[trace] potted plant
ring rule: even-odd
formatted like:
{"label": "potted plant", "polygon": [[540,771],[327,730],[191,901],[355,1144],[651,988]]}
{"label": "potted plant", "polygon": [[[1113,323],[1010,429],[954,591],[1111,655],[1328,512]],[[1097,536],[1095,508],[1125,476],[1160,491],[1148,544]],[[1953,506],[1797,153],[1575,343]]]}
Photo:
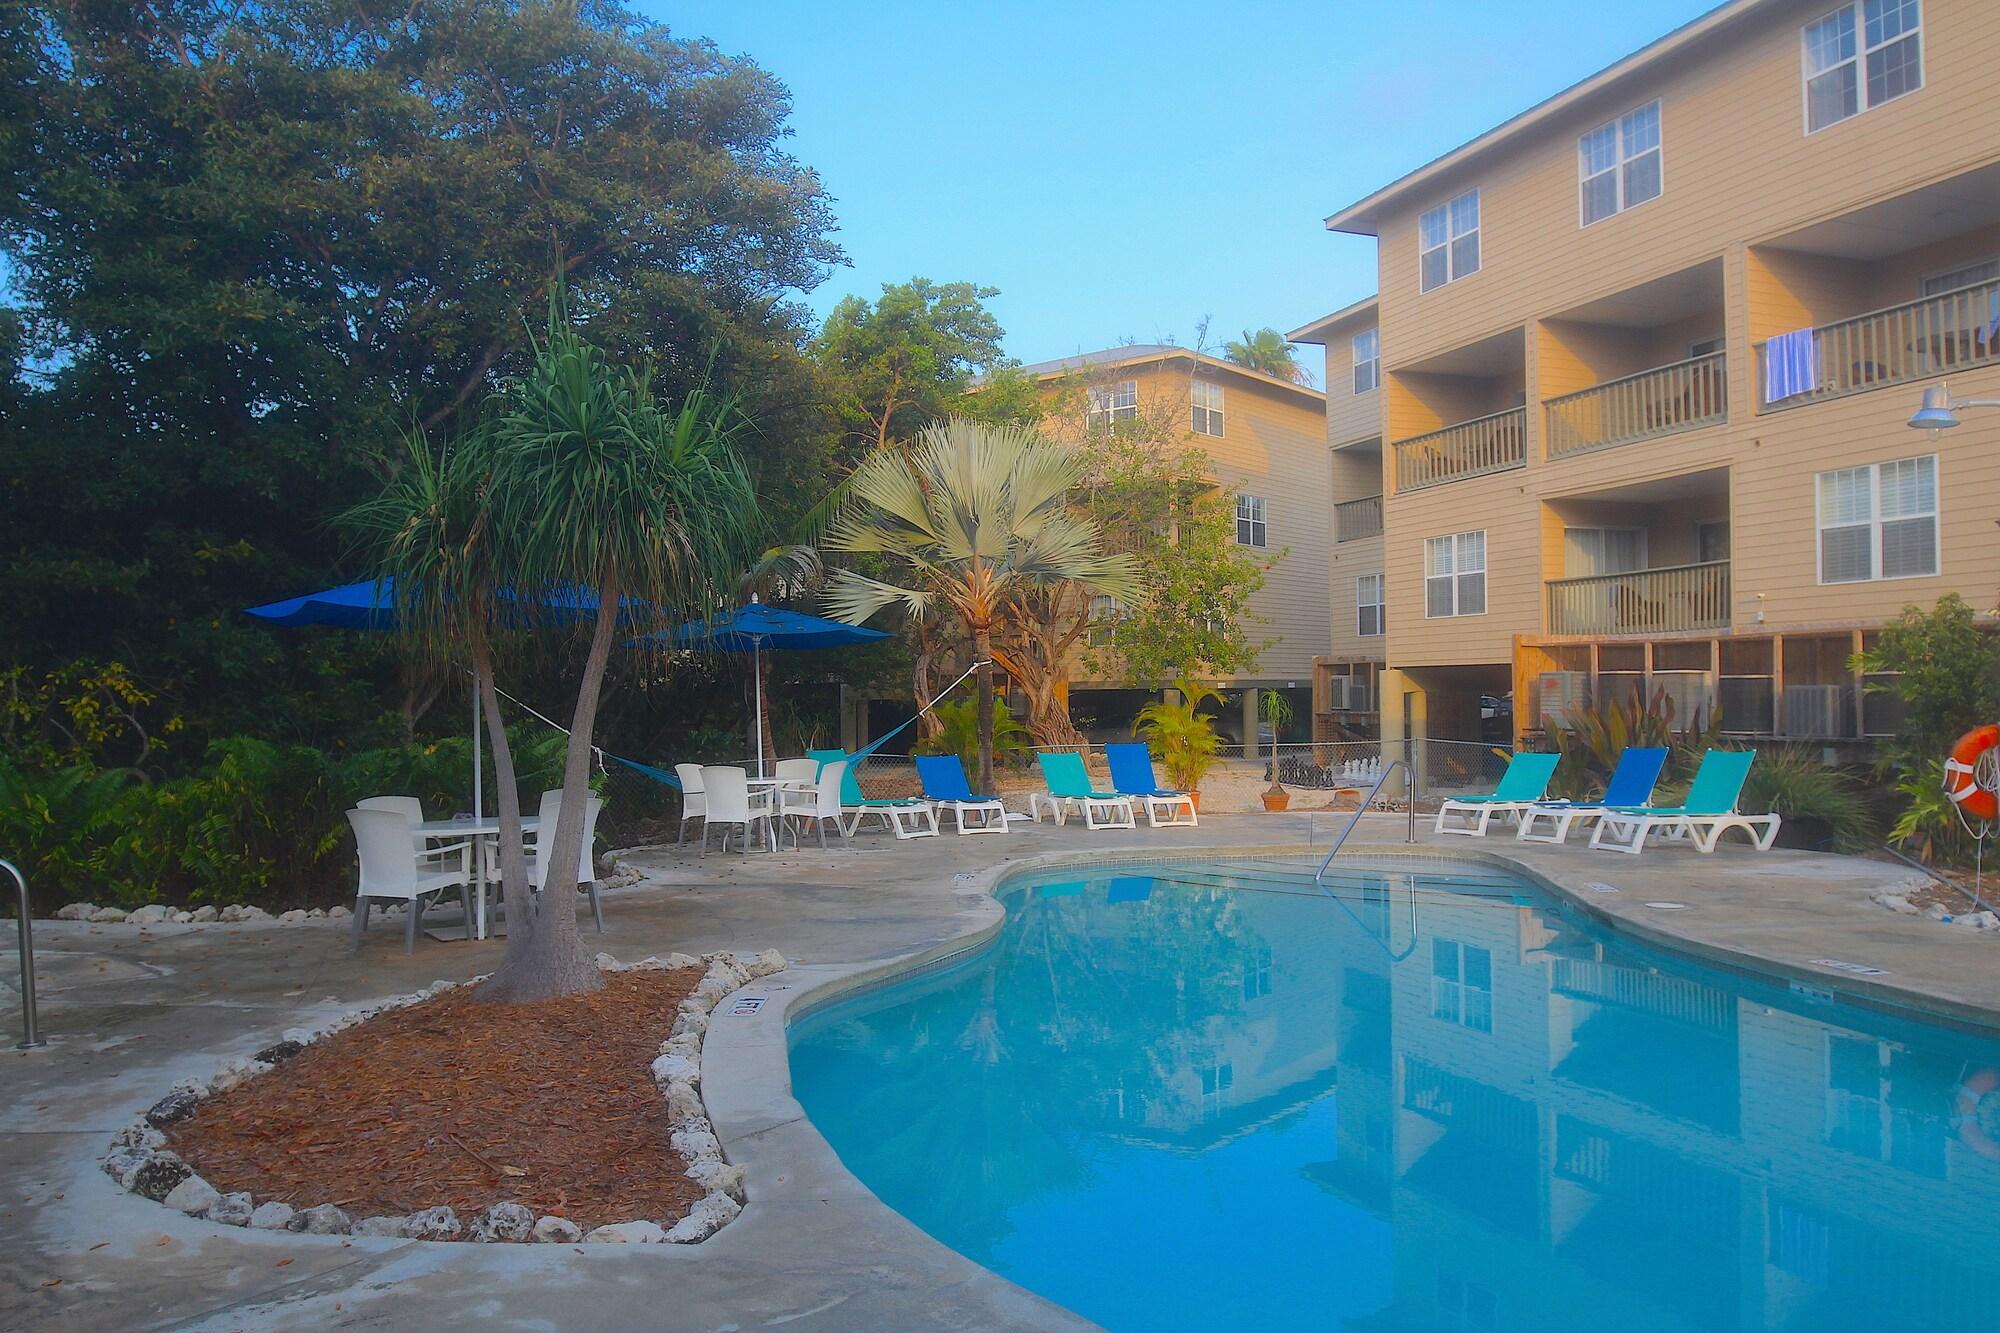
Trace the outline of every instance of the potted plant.
{"label": "potted plant", "polygon": [[1290,722],[1293,714],[1289,700],[1280,692],[1268,689],[1261,692],[1258,702],[1259,718],[1271,728],[1273,746],[1269,770],[1271,781],[1270,785],[1261,795],[1266,812],[1279,812],[1289,808],[1289,791],[1282,785],[1280,759],[1277,747],[1285,725]]}
{"label": "potted plant", "polygon": [[1138,712],[1133,733],[1147,742],[1164,768],[1169,786],[1189,792],[1198,810],[1200,780],[1217,759],[1222,741],[1210,717],[1197,711],[1204,702],[1221,703],[1221,695],[1213,689],[1182,676],[1172,686],[1178,698],[1149,703]]}

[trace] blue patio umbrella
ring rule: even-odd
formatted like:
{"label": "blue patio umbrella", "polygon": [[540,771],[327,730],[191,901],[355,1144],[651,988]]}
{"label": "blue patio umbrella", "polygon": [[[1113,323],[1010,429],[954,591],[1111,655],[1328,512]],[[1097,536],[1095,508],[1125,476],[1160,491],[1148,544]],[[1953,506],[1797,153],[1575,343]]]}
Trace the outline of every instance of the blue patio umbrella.
{"label": "blue patio umbrella", "polygon": [[[379,631],[400,629],[393,577],[347,584],[273,603],[244,609],[246,613],[278,627],[328,627]],[[525,598],[509,589],[500,594],[502,603],[517,609],[509,619],[525,627],[535,624],[575,624],[595,617],[597,595],[585,588],[565,586],[551,589],[536,597]],[[483,818],[483,770],[478,677],[474,675],[472,699],[472,753],[474,817]],[[642,603],[629,599],[621,603],[621,619],[631,619],[649,609]]]}
{"label": "blue patio umbrella", "polygon": [[755,707],[753,722],[758,773],[762,777],[764,764],[762,727],[761,654],[767,650],[819,650],[891,637],[884,632],[763,604],[754,597],[750,603],[710,619],[687,622],[637,642],[671,642],[674,646],[719,652],[740,653],[752,654]]}

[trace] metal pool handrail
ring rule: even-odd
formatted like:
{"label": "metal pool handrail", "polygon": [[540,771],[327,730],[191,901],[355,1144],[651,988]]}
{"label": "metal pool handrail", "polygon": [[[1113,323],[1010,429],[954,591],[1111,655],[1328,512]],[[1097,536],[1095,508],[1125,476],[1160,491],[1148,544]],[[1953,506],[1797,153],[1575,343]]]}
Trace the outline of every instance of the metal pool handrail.
{"label": "metal pool handrail", "polygon": [[[1403,760],[1392,760],[1383,770],[1362,800],[1353,816],[1337,837],[1315,873],[1315,884],[1372,937],[1372,932],[1368,931],[1343,900],[1323,883],[1325,874],[1346,840],[1395,770],[1402,769],[1407,784],[1413,787],[1414,781],[1408,766]],[[1393,961],[1401,961],[1414,952],[1417,941],[1416,896],[1413,885],[1410,892],[1410,944],[1399,954],[1384,940],[1378,941]],[[1406,843],[1416,843],[1415,827],[1414,790],[1406,792],[1407,825]]]}
{"label": "metal pool handrail", "polygon": [[38,1033],[31,917],[28,891],[24,876],[13,863],[0,858],[0,868],[11,874],[18,886],[19,950],[22,989],[24,1039],[16,1048],[28,1049],[45,1044]]}

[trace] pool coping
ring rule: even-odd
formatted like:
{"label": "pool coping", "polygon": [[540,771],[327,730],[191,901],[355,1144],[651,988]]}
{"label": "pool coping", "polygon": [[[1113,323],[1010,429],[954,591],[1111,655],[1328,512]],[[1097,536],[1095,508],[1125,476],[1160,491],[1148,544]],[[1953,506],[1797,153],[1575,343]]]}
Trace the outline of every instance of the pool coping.
{"label": "pool coping", "polygon": [[[1007,915],[996,893],[1010,881],[1053,869],[1320,856],[1325,846],[1286,842],[1256,845],[1188,846],[1050,852],[983,869],[959,887],[958,930],[917,950],[861,962],[795,965],[743,988],[719,1006],[703,1051],[704,1099],[728,1159],[747,1168],[750,1194],[739,1236],[747,1240],[759,1230],[759,1216],[826,1203],[799,1187],[810,1182],[841,1198],[844,1220],[871,1230],[886,1228],[962,1272],[960,1292],[1042,1326],[1096,1326],[952,1249],[896,1212],[847,1169],[793,1094],[789,1056],[791,1027],[843,1000],[951,964],[978,951],[998,935]],[[1853,1004],[1993,1036],[2000,1035],[2000,1010],[1969,1003],[1899,978],[1887,980],[1839,972],[1716,942],[1676,928],[1677,918],[1648,919],[1639,896],[1613,899],[1496,847],[1370,842],[1346,849],[1357,860],[1457,861],[1513,873],[1603,928],[1702,964],[1774,984],[1794,982]],[[760,1001],[749,1014],[734,1012],[745,998]],[[1605,862],[1581,865],[1594,875],[1605,873]]]}

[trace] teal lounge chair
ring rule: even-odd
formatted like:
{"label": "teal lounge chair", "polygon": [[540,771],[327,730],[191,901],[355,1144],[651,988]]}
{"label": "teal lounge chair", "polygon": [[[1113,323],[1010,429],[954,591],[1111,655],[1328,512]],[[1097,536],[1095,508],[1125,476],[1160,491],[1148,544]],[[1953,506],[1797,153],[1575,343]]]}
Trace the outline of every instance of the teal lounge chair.
{"label": "teal lounge chair", "polygon": [[1047,791],[1030,793],[1030,814],[1039,822],[1041,804],[1047,804],[1055,824],[1062,825],[1067,808],[1073,807],[1082,814],[1088,828],[1136,828],[1136,814],[1131,798],[1114,791],[1102,791],[1093,788],[1081,755],[1067,752],[1037,754]]}
{"label": "teal lounge chair", "polygon": [[1608,807],[1629,808],[1648,805],[1668,755],[1666,747],[1624,748],[1599,800],[1578,802],[1562,801],[1537,802],[1522,814],[1516,836],[1517,840],[1563,844],[1575,823],[1597,821]]}
{"label": "teal lounge chair", "polygon": [[1735,808],[1756,752],[1707,750],[1685,799],[1678,807],[1645,806],[1607,809],[1600,818],[1589,846],[1639,854],[1649,834],[1657,832],[1668,838],[1691,837],[1700,853],[1713,853],[1722,834],[1734,827],[1746,831],[1758,851],[1770,850],[1781,822],[1779,814],[1740,815]]}
{"label": "teal lounge chair", "polygon": [[[1535,803],[1541,800],[1560,760],[1558,754],[1516,753],[1510,759],[1507,769],[1491,794],[1454,797],[1443,802],[1437,812],[1435,833],[1484,837],[1491,820],[1498,814],[1518,818]],[[1453,823],[1450,817],[1456,815],[1462,822]]]}
{"label": "teal lounge chair", "polygon": [[[917,798],[868,798],[860,787],[856,773],[858,762],[848,762],[841,776],[841,814],[849,820],[844,831],[849,835],[858,830],[863,819],[873,814],[899,839],[937,836],[938,831],[935,811],[930,802]],[[854,758],[841,749],[814,749],[807,752],[807,757],[820,761],[822,767]]]}

